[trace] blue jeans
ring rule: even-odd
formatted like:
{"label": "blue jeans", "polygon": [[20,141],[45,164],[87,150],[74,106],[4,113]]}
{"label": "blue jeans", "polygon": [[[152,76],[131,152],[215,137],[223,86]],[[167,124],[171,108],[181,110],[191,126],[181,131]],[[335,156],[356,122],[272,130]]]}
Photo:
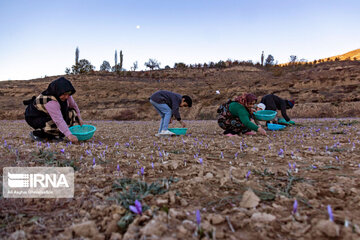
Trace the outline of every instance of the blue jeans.
{"label": "blue jeans", "polygon": [[155,102],[150,99],[150,103],[154,106],[158,113],[160,114],[161,118],[160,126],[158,131],[159,133],[163,130],[168,130],[168,126],[172,115],[172,111],[170,107],[166,104],[160,104]]}

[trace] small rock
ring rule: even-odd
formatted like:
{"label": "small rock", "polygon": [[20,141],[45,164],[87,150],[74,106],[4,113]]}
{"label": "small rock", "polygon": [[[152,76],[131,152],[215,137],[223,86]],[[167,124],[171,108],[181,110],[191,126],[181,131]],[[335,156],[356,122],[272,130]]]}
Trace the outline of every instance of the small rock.
{"label": "small rock", "polygon": [[113,232],[111,235],[110,240],[122,240],[122,235],[119,233]]}
{"label": "small rock", "polygon": [[143,236],[161,237],[163,234],[167,229],[166,225],[157,218],[154,218],[144,227],[141,229],[140,230]]}
{"label": "small rock", "polygon": [[326,235],[328,237],[338,237],[340,234],[340,227],[332,221],[328,220],[320,220],[315,227],[315,231],[316,229],[318,232],[318,233]]}
{"label": "small rock", "polygon": [[222,215],[216,214],[209,214],[209,216],[207,218],[209,219],[210,223],[216,225],[221,223],[225,221],[225,219]]}
{"label": "small rock", "polygon": [[111,221],[107,224],[107,226],[105,231],[105,235],[109,235],[115,232],[117,232],[118,228],[117,224],[117,220],[113,220]]}
{"label": "small rock", "polygon": [[247,208],[252,208],[257,207],[260,201],[259,197],[250,189],[244,193],[240,203],[240,207]]}
{"label": "small rock", "polygon": [[160,199],[156,199],[156,204],[160,206],[165,205],[169,204],[168,203],[168,199],[164,199],[158,198]]}
{"label": "small rock", "polygon": [[183,226],[188,230],[191,232],[193,232],[196,228],[197,227],[195,223],[189,220],[185,220],[182,222],[182,226]]}
{"label": "small rock", "polygon": [[188,206],[188,202],[184,199],[182,198],[180,201],[181,206],[184,207]]}
{"label": "small rock", "polygon": [[27,239],[26,236],[25,232],[23,230],[19,230],[14,232],[13,232],[8,239],[11,240],[23,240]]}
{"label": "small rock", "polygon": [[100,234],[98,230],[94,221],[87,221],[82,223],[81,223],[71,226],[72,230],[75,234],[76,235],[80,237],[88,237],[94,239],[104,239],[105,237],[104,235]]}
{"label": "small rock", "polygon": [[212,179],[214,177],[212,173],[209,172],[205,175],[205,179]]}
{"label": "small rock", "polygon": [[169,194],[170,204],[175,204],[176,200],[175,193],[174,191],[170,191]]}
{"label": "small rock", "polygon": [[275,220],[276,218],[275,216],[270,214],[265,213],[261,213],[257,212],[255,213],[251,216],[251,220],[258,222],[270,222]]}

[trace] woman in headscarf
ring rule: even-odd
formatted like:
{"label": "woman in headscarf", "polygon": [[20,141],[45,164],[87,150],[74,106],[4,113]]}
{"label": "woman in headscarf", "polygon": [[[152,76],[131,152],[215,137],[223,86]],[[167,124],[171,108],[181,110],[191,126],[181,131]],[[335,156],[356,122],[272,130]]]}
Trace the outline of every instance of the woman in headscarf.
{"label": "woman in headscarf", "polygon": [[254,132],[258,132],[263,135],[266,135],[266,131],[262,127],[255,124],[251,122],[252,114],[252,109],[257,100],[256,96],[252,94],[244,94],[237,97],[234,101],[230,100],[226,103],[220,106],[218,110],[218,123],[221,128],[225,130],[223,134],[229,136],[237,135],[241,134],[252,135],[257,134]]}
{"label": "woman in headscarf", "polygon": [[59,78],[50,83],[47,89],[38,96],[24,102],[25,105],[28,105],[25,112],[25,120],[35,131],[30,132],[30,136],[33,140],[40,141],[47,139],[56,139],[61,140],[63,136],[67,137],[72,142],[78,142],[77,137],[71,134],[69,127],[74,125],[77,121],[81,126],[83,122],[80,115],[80,111],[72,96],[76,92],[70,81],[63,77]]}

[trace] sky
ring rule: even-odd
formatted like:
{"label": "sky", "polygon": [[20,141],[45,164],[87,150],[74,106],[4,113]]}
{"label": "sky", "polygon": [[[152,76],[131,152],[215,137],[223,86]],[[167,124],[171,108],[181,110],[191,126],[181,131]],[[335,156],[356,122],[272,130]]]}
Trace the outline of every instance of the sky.
{"label": "sky", "polygon": [[104,60],[114,65],[115,51],[123,51],[123,67],[128,71],[136,60],[140,70],[145,69],[144,63],[151,58],[157,60],[163,69],[167,64],[172,68],[177,61],[188,64],[234,60],[259,62],[263,50],[266,58],[270,53],[278,63],[288,62],[291,54],[309,61],[342,54],[360,48],[360,0],[181,0],[28,0],[0,0],[0,80],[24,80],[64,74],[66,69],[74,64],[76,46],[80,51],[79,59],[88,59],[97,71]]}

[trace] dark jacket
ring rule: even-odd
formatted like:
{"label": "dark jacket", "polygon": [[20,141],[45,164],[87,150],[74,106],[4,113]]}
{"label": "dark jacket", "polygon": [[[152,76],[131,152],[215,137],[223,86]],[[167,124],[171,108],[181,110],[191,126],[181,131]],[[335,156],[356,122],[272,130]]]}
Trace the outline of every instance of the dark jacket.
{"label": "dark jacket", "polygon": [[266,107],[266,110],[274,110],[272,111],[281,110],[282,115],[286,121],[290,121],[290,119],[286,113],[286,109],[289,108],[291,108],[289,104],[288,105],[288,100],[285,100],[273,94],[268,94],[270,95],[266,95],[261,99],[261,103],[264,103]]}
{"label": "dark jacket", "polygon": [[[59,97],[63,94],[67,92],[71,93],[70,95],[74,94],[76,91],[70,81],[63,77],[55,80],[51,82],[46,90],[42,92],[42,95],[47,96],[52,96],[56,98],[59,103],[61,108],[61,112],[65,121],[65,122],[69,123],[68,110],[68,105],[67,101],[61,101]],[[36,97],[35,96],[29,100],[23,101],[24,105],[28,105],[25,111],[25,119],[30,126],[36,129],[38,128],[42,128],[46,125],[44,124],[51,119],[50,115],[42,111],[39,111],[34,105]]]}
{"label": "dark jacket", "polygon": [[182,101],[182,95],[168,91],[164,90],[161,90],[156,92],[149,98],[153,101],[159,104],[166,104],[169,106],[172,111],[172,115],[174,115],[177,120],[180,121],[181,119],[180,113],[179,112],[179,108]]}

